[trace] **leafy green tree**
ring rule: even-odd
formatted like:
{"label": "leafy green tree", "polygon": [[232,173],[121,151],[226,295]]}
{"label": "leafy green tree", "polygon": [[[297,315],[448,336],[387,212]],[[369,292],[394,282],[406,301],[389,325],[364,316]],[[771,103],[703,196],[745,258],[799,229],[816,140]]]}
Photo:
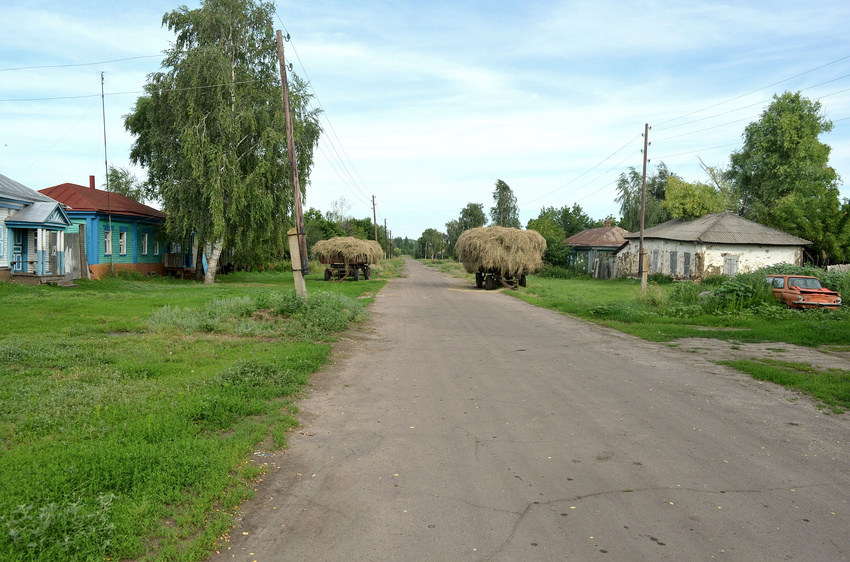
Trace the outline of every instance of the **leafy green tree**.
{"label": "leafy green tree", "polygon": [[110,165],[108,170],[107,179],[107,183],[103,185],[103,189],[107,189],[112,193],[116,193],[138,202],[143,202],[145,198],[145,191],[143,183],[138,180],[132,172],[125,168],[120,168]]}
{"label": "leafy green tree", "polygon": [[[631,232],[636,232],[640,230],[642,186],[642,175],[631,166],[628,173],[622,173],[617,182],[618,195],[615,200],[620,204],[621,212],[620,226]],[[663,208],[662,203],[666,196],[666,189],[668,178],[674,175],[667,168],[663,161],[657,168],[655,174],[647,177],[646,188],[644,227],[648,228],[663,223],[671,218],[669,212]]]}
{"label": "leafy green tree", "polygon": [[[125,128],[136,137],[131,152],[132,160],[148,169],[148,185],[168,215],[167,227],[170,236],[184,240],[193,232],[200,244],[212,243],[206,283],[213,282],[222,248],[232,248],[238,256],[281,255],[286,247],[286,231],[293,225],[291,215],[294,202],[286,150],[285,128],[275,33],[272,24],[274,4],[252,0],[203,0],[197,10],[183,6],[163,15],[163,24],[177,35],[162,63],[163,71],[149,75],[145,91],[125,120]],[[313,162],[313,150],[319,139],[318,111],[309,109],[306,84],[294,75],[290,91],[299,178],[302,192],[306,189]]]}
{"label": "leafy green tree", "polygon": [[723,202],[724,209],[729,212],[738,213],[741,208],[741,198],[734,184],[731,180],[729,171],[716,166],[709,166],[700,159],[700,166],[709,178],[709,184],[714,187]]}
{"label": "leafy green tree", "polygon": [[829,164],[830,146],[819,141],[819,136],[832,130],[833,125],[822,112],[820,102],[810,100],[797,93],[786,92],[781,95],[774,95],[773,101],[757,121],[751,123],[745,128],[743,147],[731,155],[730,176],[742,198],[744,217],[813,241],[808,258],[820,263],[839,260],[850,242],[850,235],[842,218],[842,208],[839,198],[839,176]]}
{"label": "leafy green tree", "polygon": [[602,221],[595,220],[585,213],[581,206],[576,203],[571,207],[565,206],[557,211],[559,222],[564,232],[566,238],[588,229],[601,227],[603,225]]}
{"label": "leafy green tree", "polygon": [[447,249],[446,249],[448,256],[454,258],[457,256],[456,249],[456,243],[463,230],[462,231],[458,220],[453,220],[446,223],[446,243]]}
{"label": "leafy green tree", "polygon": [[472,228],[483,227],[486,223],[486,217],[482,204],[469,203],[461,210],[459,218],[446,223],[447,248],[448,255],[452,257],[456,257],[456,243],[458,239],[463,232]]}
{"label": "leafy green tree", "polygon": [[687,221],[698,218],[710,213],[723,212],[725,208],[723,197],[714,187],[700,182],[690,183],[672,175],[668,180],[668,186],[666,190],[666,198],[662,205],[674,218]]}
{"label": "leafy green tree", "polygon": [[569,251],[569,246],[564,242],[567,237],[561,224],[561,211],[552,207],[544,207],[540,212],[537,218],[528,220],[527,230],[535,230],[543,236],[547,245],[544,254],[544,262],[555,265],[565,265]]}
{"label": "leafy green tree", "polygon": [[338,224],[324,216],[320,211],[314,208],[311,208],[304,213],[305,233],[308,250],[317,242],[321,240],[326,240],[338,236],[345,236],[345,232],[340,228]]}
{"label": "leafy green tree", "polygon": [[491,224],[498,226],[520,228],[519,212],[517,204],[517,199],[508,185],[499,178],[496,183],[493,195],[494,206],[490,209]]}
{"label": "leafy green tree", "polygon": [[417,243],[417,257],[422,257],[426,259],[435,259],[442,256],[445,249],[445,234],[440,232],[433,228],[425,229]]}
{"label": "leafy green tree", "polygon": [[477,203],[469,203],[461,211],[458,221],[461,232],[467,230],[474,228],[483,227],[487,221],[483,204]]}

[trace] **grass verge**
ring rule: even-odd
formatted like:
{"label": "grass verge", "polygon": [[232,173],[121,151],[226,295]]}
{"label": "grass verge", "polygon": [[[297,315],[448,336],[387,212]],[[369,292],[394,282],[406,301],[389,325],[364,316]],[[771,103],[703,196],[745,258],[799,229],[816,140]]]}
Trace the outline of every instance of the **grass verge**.
{"label": "grass verge", "polygon": [[808,364],[762,359],[764,360],[749,360],[719,361],[718,364],[729,366],[746,373],[758,380],[773,382],[786,388],[796,390],[811,396],[820,403],[820,407],[829,409],[834,413],[842,413],[850,407],[850,371],[835,369],[818,369]]}
{"label": "grass verge", "polygon": [[308,300],[295,296],[291,273],[271,272],[224,275],[212,286],[174,279],[81,281],[78,289],[0,284],[0,305],[5,319],[0,327],[0,504],[0,560],[101,560],[105,559],[200,560],[210,553],[232,526],[236,507],[253,493],[252,483],[266,468],[251,461],[257,448],[285,448],[287,432],[298,424],[295,399],[311,375],[327,361],[335,334],[364,317],[364,307],[384,285],[385,281],[324,283],[319,272],[308,277]]}

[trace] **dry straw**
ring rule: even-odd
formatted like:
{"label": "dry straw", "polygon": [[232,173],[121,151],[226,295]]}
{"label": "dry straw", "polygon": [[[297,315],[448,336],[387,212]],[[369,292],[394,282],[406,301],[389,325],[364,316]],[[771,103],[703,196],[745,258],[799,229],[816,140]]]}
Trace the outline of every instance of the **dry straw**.
{"label": "dry straw", "polygon": [[351,237],[335,237],[330,239],[320,241],[313,245],[312,250],[313,255],[318,257],[322,263],[362,263],[375,264],[380,262],[383,256],[383,249],[375,240],[362,240]]}
{"label": "dry straw", "polygon": [[533,273],[542,266],[542,259],[546,246],[546,241],[537,231],[491,226],[470,229],[462,233],[456,244],[458,258],[468,273],[493,271],[503,275],[517,275]]}

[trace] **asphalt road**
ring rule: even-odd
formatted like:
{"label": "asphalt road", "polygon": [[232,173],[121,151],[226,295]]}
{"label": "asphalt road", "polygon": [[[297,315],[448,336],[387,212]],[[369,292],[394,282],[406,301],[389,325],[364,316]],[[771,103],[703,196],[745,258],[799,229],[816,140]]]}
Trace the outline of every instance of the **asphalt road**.
{"label": "asphalt road", "polygon": [[616,333],[530,305],[499,292],[487,292],[410,261],[406,278],[391,281],[374,301],[369,327],[343,345],[337,364],[314,376],[310,397],[301,401],[303,429],[292,434],[290,449],[263,459],[271,468],[222,552],[210,560],[269,561],[312,560],[476,561],[575,560],[850,560],[850,422],[847,415],[822,415],[809,400],[711,363],[706,357]]}

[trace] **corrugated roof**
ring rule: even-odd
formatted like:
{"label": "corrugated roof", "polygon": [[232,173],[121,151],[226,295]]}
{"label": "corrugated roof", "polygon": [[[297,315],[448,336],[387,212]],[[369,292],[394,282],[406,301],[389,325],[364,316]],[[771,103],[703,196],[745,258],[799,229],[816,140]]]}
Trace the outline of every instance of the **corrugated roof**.
{"label": "corrugated roof", "polygon": [[[787,246],[810,245],[810,241],[762,225],[733,214],[724,212],[710,214],[691,221],[683,221],[674,219],[653,227],[644,230],[644,238],[673,240],[680,241],[720,244],[745,244]],[[639,232],[625,236],[629,239],[639,239]]]}
{"label": "corrugated roof", "polygon": [[55,202],[51,198],[1,174],[0,175],[0,197],[21,201],[29,203],[38,201],[45,202]]}
{"label": "corrugated roof", "polygon": [[626,237],[630,233],[619,226],[610,226],[585,230],[566,239],[566,243],[572,246],[584,246],[607,247],[617,248],[627,243]]}
{"label": "corrugated roof", "polygon": [[150,218],[165,219],[166,215],[158,210],[116,193],[111,193],[76,184],[66,183],[44,189],[39,191],[67,206],[68,211],[96,212],[117,214]]}

